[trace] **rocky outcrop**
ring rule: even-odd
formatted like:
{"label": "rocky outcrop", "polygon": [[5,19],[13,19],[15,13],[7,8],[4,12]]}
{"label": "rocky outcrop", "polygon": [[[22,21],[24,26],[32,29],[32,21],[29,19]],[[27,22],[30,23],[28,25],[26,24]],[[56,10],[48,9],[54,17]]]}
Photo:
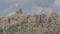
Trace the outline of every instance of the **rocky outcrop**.
{"label": "rocky outcrop", "polygon": [[[6,31],[10,32],[8,31],[9,27],[14,26],[14,28],[18,28],[18,32],[15,32],[15,34],[28,34],[26,33],[31,34],[52,34],[56,33],[60,31],[60,24],[59,26],[60,22],[59,19],[60,21],[60,17],[55,13],[57,12],[52,12],[50,16],[48,18],[47,15],[43,14],[38,14],[40,15],[34,14],[36,15],[31,15],[23,14],[22,10],[21,9],[13,15],[9,16],[10,17],[5,17],[0,19],[0,27],[5,31]],[[12,29],[12,28],[11,27],[11,29]],[[13,29],[13,31],[14,31],[14,30]]]}

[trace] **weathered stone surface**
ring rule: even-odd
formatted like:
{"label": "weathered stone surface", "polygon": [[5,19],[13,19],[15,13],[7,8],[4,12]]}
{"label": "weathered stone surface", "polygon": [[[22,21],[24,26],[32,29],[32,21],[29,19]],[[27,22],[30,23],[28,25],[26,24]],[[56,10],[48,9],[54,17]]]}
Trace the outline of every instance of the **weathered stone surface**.
{"label": "weathered stone surface", "polygon": [[[0,21],[0,27],[5,31],[3,32],[8,31],[8,28],[12,26],[16,26],[14,27],[18,28],[18,32],[15,32],[15,34],[52,34],[59,33],[60,34],[59,31],[60,33],[60,16],[58,16],[56,12],[52,12],[50,16],[48,18],[47,15],[43,14],[36,15],[38,14],[32,15],[28,15],[21,13],[23,12],[20,13],[19,12],[15,13],[15,14],[8,17],[1,18]],[[20,11],[22,11],[21,9]]]}

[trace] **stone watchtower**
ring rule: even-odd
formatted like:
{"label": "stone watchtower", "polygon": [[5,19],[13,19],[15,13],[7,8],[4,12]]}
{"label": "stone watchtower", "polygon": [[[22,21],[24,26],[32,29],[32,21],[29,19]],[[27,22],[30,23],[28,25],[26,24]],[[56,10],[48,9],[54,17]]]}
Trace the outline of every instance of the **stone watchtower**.
{"label": "stone watchtower", "polygon": [[15,12],[17,13],[20,14],[23,14],[22,9],[20,7],[19,11]]}

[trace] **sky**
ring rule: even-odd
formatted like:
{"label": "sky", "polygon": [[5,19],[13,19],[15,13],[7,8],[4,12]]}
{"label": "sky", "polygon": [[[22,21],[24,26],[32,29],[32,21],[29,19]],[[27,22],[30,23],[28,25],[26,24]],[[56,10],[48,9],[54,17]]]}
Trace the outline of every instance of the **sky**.
{"label": "sky", "polygon": [[48,14],[52,12],[52,10],[55,10],[59,15],[60,13],[60,0],[0,0],[0,16],[8,16],[13,14],[21,8],[24,13],[36,14],[43,13],[48,13]]}

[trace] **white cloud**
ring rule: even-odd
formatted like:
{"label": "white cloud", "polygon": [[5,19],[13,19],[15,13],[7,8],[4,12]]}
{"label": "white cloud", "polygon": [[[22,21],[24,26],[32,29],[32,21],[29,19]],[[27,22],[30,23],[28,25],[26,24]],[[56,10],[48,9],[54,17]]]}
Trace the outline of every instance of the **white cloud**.
{"label": "white cloud", "polygon": [[39,14],[43,13],[50,14],[52,12],[51,8],[47,8],[39,7],[37,13],[37,14],[41,13]]}
{"label": "white cloud", "polygon": [[38,7],[37,9],[38,9],[36,13],[37,14],[41,13],[43,9],[42,7]]}
{"label": "white cloud", "polygon": [[16,13],[14,12],[12,12],[7,15],[4,17],[8,17]]}
{"label": "white cloud", "polygon": [[54,6],[55,5],[56,7],[60,7],[60,0],[55,0]]}
{"label": "white cloud", "polygon": [[43,8],[41,7],[37,9],[39,10],[37,11],[42,12]]}
{"label": "white cloud", "polygon": [[16,3],[16,7],[20,6],[19,5],[19,3]]}

